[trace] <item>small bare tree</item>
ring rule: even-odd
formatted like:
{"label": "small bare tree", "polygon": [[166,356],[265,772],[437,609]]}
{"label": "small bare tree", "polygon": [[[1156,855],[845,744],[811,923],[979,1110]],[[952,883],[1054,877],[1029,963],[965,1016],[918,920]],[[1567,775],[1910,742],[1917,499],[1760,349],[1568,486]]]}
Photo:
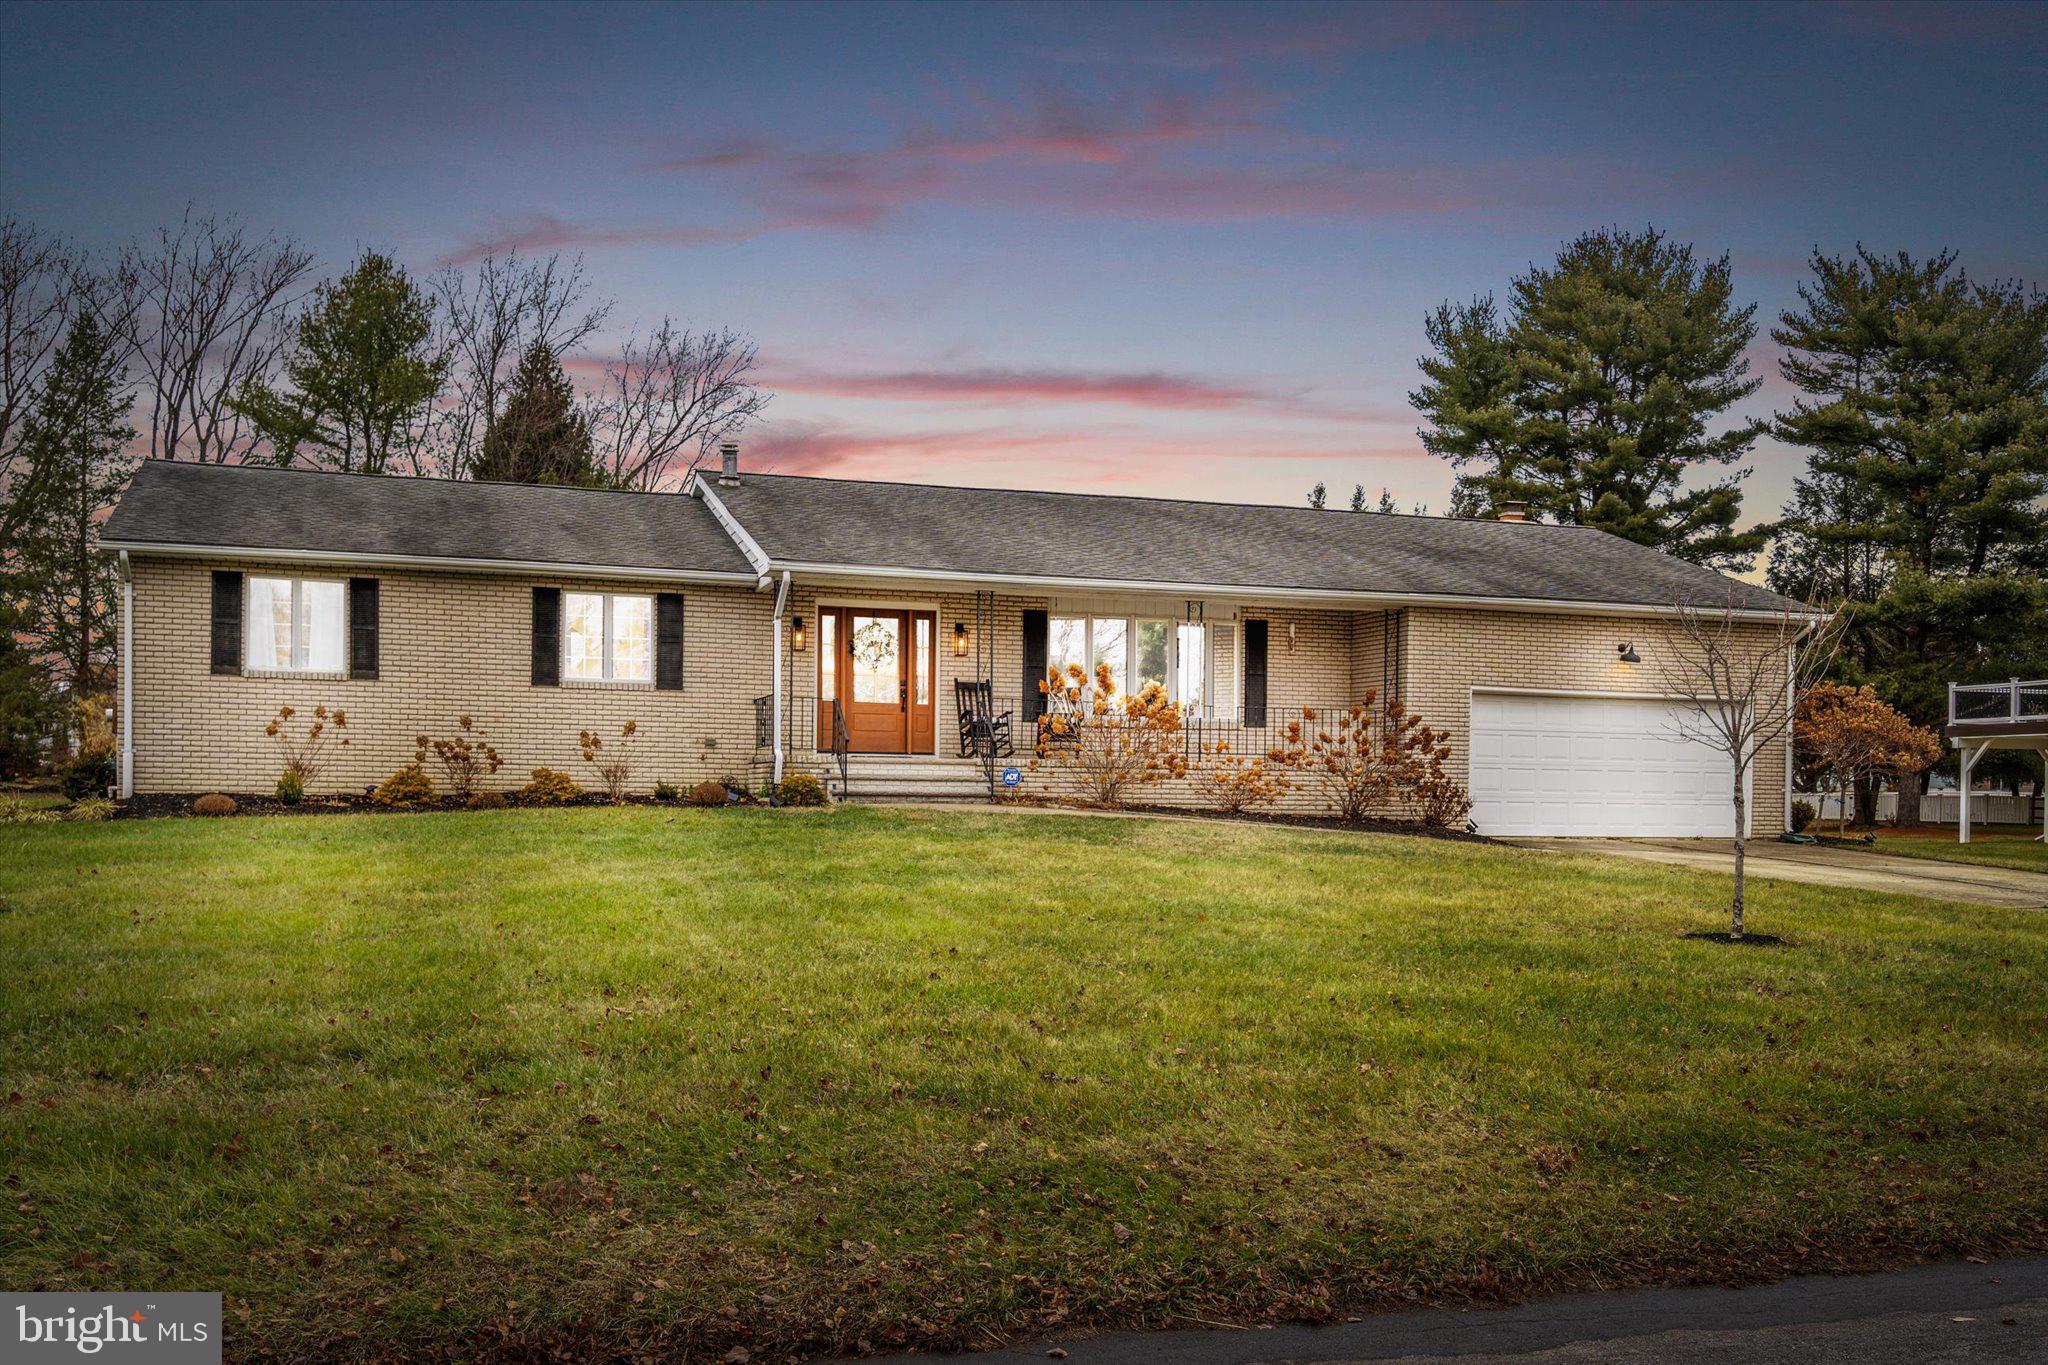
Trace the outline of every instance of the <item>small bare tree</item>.
{"label": "small bare tree", "polygon": [[536,343],[544,342],[555,355],[567,355],[602,326],[614,306],[608,301],[588,302],[590,286],[580,257],[565,262],[558,256],[524,260],[515,254],[485,256],[469,273],[451,266],[431,281],[439,306],[437,352],[450,360],[450,386],[441,404],[408,436],[403,454],[415,473],[437,472],[462,478],[492,432],[509,378],[520,357]]}
{"label": "small bare tree", "polygon": [[222,463],[248,458],[260,446],[261,436],[231,402],[246,380],[268,376],[284,343],[286,318],[314,264],[314,256],[289,238],[254,238],[234,219],[195,216],[189,209],[177,227],[160,229],[154,242],[131,246],[122,256],[109,283],[111,294],[125,299],[120,327],[143,374],[149,405],[150,457]]}
{"label": "small bare tree", "polygon": [[1677,708],[1674,729],[1680,738],[1706,745],[1730,756],[1733,772],[1734,884],[1730,938],[1741,939],[1745,932],[1745,860],[1748,817],[1746,786],[1760,751],[1782,739],[1789,743],[1799,695],[1824,676],[1840,644],[1839,618],[1790,609],[1760,620],[1753,611],[1695,601],[1675,603],[1672,632],[1652,647],[1654,663],[1665,695],[1693,703]]}
{"label": "small bare tree", "polygon": [[620,486],[652,490],[700,465],[718,442],[734,437],[766,407],[770,396],[756,388],[751,377],[758,357],[752,340],[728,329],[698,333],[679,329],[666,317],[647,337],[628,337],[617,358],[607,363],[598,389],[588,402],[588,417],[599,463]]}

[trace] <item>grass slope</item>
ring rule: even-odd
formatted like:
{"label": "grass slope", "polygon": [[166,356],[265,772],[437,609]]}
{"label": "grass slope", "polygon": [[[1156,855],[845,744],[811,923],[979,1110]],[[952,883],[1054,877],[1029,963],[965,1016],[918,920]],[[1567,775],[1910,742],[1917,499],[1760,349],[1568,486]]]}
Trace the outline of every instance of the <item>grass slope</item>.
{"label": "grass slope", "polygon": [[757,1352],[993,1343],[1047,1328],[1265,1316],[1669,1278],[1733,1278],[1929,1255],[2048,1248],[2048,917],[1754,880],[1752,922],[1796,946],[1737,949],[1678,937],[1720,923],[1727,882],[1695,872],[1478,845],[1186,822],[903,810],[696,812],[637,809],[0,828],[0,1022],[5,1028],[0,1284],[218,1289],[228,1294],[231,1354],[373,1355],[448,1345],[475,1355],[747,1345]]}
{"label": "grass slope", "polygon": [[1913,831],[1881,829],[1871,851],[1905,857],[2001,867],[2048,873],[2048,843],[2038,842],[2039,828],[2004,825],[1989,829],[1973,828],[1971,844],[1958,844],[1955,826],[1931,827]]}

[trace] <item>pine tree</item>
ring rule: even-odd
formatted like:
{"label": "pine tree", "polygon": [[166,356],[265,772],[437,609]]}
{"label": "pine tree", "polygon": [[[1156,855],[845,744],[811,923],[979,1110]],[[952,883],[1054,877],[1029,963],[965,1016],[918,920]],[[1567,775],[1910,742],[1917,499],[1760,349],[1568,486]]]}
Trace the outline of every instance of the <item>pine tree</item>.
{"label": "pine tree", "polygon": [[1314,509],[1321,510],[1325,508],[1327,503],[1327,487],[1322,481],[1318,481],[1307,496],[1308,505]]}
{"label": "pine tree", "polygon": [[233,403],[269,440],[279,464],[301,459],[345,472],[385,473],[398,435],[421,416],[441,392],[448,367],[447,357],[432,353],[433,303],[387,256],[367,252],[341,280],[322,284],[296,325],[292,353],[284,368],[293,390],[281,392],[253,378],[244,384]]}
{"label": "pine tree", "polygon": [[[1944,721],[1947,683],[2042,673],[2048,662],[2048,397],[2048,298],[2017,285],[1976,286],[1947,251],[1926,260],[1876,256],[1859,247],[1854,257],[1812,257],[1813,277],[1771,335],[1788,350],[1780,368],[1803,395],[1775,423],[1780,438],[1810,448],[1808,475],[1798,484],[1772,571],[1790,587],[1802,575],[1822,601],[1839,592],[1853,621],[1848,681],[1871,684],[1881,697],[1924,726]],[[1900,823],[1917,823],[1919,781],[1901,783]]]}
{"label": "pine tree", "polygon": [[602,487],[611,484],[595,461],[587,420],[578,408],[574,388],[552,350],[543,341],[526,350],[508,386],[506,402],[470,471],[472,478],[525,483]]}
{"label": "pine tree", "polygon": [[125,420],[131,396],[117,341],[86,310],[72,323],[26,421],[20,448],[23,466],[6,518],[13,590],[26,608],[26,632],[39,654],[54,660],[63,680],[79,695],[94,688],[94,672],[114,634],[115,564],[96,549],[97,526],[126,485],[136,463],[126,450],[135,433]]}
{"label": "pine tree", "polygon": [[1467,516],[1519,499],[1540,519],[1592,526],[1711,567],[1743,568],[1768,539],[1766,530],[1737,531],[1742,472],[1699,483],[1701,473],[1739,461],[1764,425],[1740,421],[1715,434],[1708,428],[1762,383],[1748,377],[1744,350],[1755,335],[1754,309],[1733,306],[1728,258],[1700,264],[1691,249],[1650,228],[1639,234],[1611,229],[1587,234],[1566,245],[1554,267],[1534,269],[1512,282],[1512,304],[1504,317],[1489,297],[1467,305],[1444,304],[1427,319],[1424,330],[1436,353],[1419,361],[1426,380],[1409,399],[1429,419],[1423,445],[1458,469],[1452,511]]}
{"label": "pine tree", "polygon": [[1383,486],[1375,511],[1384,514],[1394,514],[1398,512],[1398,508],[1391,496],[1390,490]]}
{"label": "pine tree", "polygon": [[1348,510],[1355,512],[1362,512],[1368,509],[1365,491],[1362,484],[1355,484],[1350,500]]}

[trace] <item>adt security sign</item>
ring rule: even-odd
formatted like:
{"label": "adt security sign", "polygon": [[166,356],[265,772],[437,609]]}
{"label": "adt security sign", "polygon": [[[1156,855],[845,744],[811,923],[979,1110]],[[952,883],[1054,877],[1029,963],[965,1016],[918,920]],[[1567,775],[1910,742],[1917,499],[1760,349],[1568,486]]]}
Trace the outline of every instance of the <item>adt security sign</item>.
{"label": "adt security sign", "polygon": [[1012,766],[1004,769],[1001,775],[1001,780],[1006,787],[1015,788],[1021,785],[1022,779],[1022,774],[1019,768]]}

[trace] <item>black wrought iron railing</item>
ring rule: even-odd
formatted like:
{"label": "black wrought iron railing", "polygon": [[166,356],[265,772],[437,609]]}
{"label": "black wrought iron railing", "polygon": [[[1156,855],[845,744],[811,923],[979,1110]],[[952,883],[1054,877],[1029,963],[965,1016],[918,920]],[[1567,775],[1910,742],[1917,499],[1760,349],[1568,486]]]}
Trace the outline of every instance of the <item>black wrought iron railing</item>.
{"label": "black wrought iron railing", "polygon": [[[786,754],[823,754],[833,761],[839,772],[841,793],[846,791],[850,738],[843,710],[836,699],[828,699],[821,705],[817,698],[792,696],[783,698],[783,718]],[[773,695],[754,698],[756,757],[773,749],[776,723]]]}

